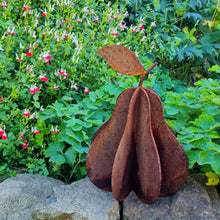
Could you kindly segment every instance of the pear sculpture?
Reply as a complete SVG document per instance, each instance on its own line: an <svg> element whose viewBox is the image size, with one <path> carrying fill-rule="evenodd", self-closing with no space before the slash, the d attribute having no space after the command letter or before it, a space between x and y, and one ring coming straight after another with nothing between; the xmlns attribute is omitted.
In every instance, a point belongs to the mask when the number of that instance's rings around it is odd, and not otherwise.
<svg viewBox="0 0 220 220"><path fill-rule="evenodd" d="M162 103L157 93L153 90L142 86L145 75L159 63L153 64L149 69L145 70L135 54L129 49L123 46L117 45L109 45L96 52L103 56L110 66L117 71L126 75L142 75L140 82L138 87L125 89L117 99L113 114L109 120L101 126L93 136L86 160L86 167L88 175L92 183L102 190L111 191L115 199L122 202L128 195L133 190L137 196L143 203L150 204L155 202L159 196L165 196L173 194L183 187L188 177L188 160L184 150L172 130L165 122Z"/></svg>

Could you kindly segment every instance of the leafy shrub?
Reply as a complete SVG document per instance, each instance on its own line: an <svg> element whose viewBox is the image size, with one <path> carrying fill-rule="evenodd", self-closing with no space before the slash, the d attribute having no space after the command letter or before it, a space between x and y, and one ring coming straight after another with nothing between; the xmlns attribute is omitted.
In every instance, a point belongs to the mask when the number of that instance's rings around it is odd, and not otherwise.
<svg viewBox="0 0 220 220"><path fill-rule="evenodd" d="M164 109L167 121L167 122L175 131L178 135L177 137L183 146L187 154L189 161L189 167L196 171L199 167L199 172L203 171L204 172L213 171L219 175L220 173L220 98L220 84L219 80L208 79L204 79L195 83L196 87L190 87L185 90L185 92L181 93L168 92L166 98L164 105Z"/></svg>
<svg viewBox="0 0 220 220"><path fill-rule="evenodd" d="M145 7L136 7L137 16L133 14L132 7L123 1L119 1L115 3L99 1L57 1L53 0L48 3L44 1L25 1L11 0L6 6L1 3L0 12L0 121L0 175L15 175L15 169L52 176L69 182L85 176L85 159L92 136L99 126L111 116L117 96L126 88L138 85L139 77L119 76L94 52L104 46L112 44L119 44L127 46L138 55L145 68L149 67L157 58L161 66L154 69L154 74L150 74L144 85L154 89L160 96L165 105L165 110L167 121L176 131L180 140L187 152L190 162L190 168L195 169L195 162L204 171L214 171L219 174L218 168L214 161L207 160L218 157L219 132L218 117L214 110L219 111L218 102L219 89L217 80L202 80L195 83L198 87L186 89L186 84L171 78L186 79L189 83L188 76L192 73L199 77L199 73L216 78L219 70L217 64L219 45L215 43L219 38L219 25L217 20L211 20L212 14L216 19L217 14L216 1L212 1L208 8L205 1L195 1L182 2L154 1L134 1L143 3ZM206 61L208 67L214 65L210 70L214 74L205 74L200 64ZM207 138L196 140L198 134L207 135ZM199 148L199 141L204 141L203 146ZM202 25L207 12L206 24ZM207 86L213 87L212 91ZM195 66L194 70L189 68ZM211 50L206 49L210 46Z"/></svg>
<svg viewBox="0 0 220 220"><path fill-rule="evenodd" d="M145 51L149 59L150 58L157 59L160 63L170 71L170 76L173 78L188 81L192 78L192 82L196 79L201 78L201 76L219 78L219 75L214 72L209 72L208 69L213 65L218 64L219 60L219 52L220 46L219 42L220 38L220 26L219 1L215 0L210 1L206 0L174 1L162 0L164 1L153 0L155 1L143 0L138 1L134 0L130 0L127 7L130 15L129 21L133 26L133 28L137 28L140 23L146 23L144 22L155 24L156 27L150 30L146 28L147 37L146 42L152 46L153 50Z"/></svg>

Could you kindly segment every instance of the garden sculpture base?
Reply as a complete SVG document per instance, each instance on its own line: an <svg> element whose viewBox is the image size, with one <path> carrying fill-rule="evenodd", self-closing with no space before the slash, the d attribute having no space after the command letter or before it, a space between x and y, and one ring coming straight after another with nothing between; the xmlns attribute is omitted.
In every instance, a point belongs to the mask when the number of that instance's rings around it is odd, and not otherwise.
<svg viewBox="0 0 220 220"><path fill-rule="evenodd" d="M25 174L10 178L0 184L0 220L16 220L20 219L25 220L115 220L119 219L118 202L113 198L112 193L100 190L91 183L87 177L71 184L66 184L58 180L43 176L37 175ZM158 219L169 220L173 219L184 220L217 220L220 215L220 201L214 187L209 187L210 196L207 192L194 178L189 177L183 188L174 195L167 197L161 197L152 205L147 205L140 202L133 192L124 200L124 220L145 220L149 219L154 220Z"/></svg>

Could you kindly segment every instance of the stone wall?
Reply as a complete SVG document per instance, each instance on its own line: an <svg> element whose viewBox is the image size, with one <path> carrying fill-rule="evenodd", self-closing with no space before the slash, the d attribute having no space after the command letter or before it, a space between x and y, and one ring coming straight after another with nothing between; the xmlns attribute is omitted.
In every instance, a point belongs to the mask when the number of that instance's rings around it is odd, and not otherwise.
<svg viewBox="0 0 220 220"><path fill-rule="evenodd" d="M118 203L113 197L111 193L103 191L97 188L86 178L70 184L66 184L58 180L43 176L37 175L25 174L13 177L6 180L0 184L0 220L89 220L115 220L119 219L119 207ZM203 187L203 183L196 181L195 178L189 177L187 182L181 190L174 195L167 197L161 197L152 205L146 205L141 203L132 192L123 203L124 207L124 220L182 220L215 220L220 219L220 201L214 187L209 187L208 190Z"/></svg>

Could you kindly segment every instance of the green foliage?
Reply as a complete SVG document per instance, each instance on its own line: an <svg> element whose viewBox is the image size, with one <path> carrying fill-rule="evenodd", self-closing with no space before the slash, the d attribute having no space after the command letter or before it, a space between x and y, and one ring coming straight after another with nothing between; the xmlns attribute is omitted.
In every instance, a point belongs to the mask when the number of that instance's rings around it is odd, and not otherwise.
<svg viewBox="0 0 220 220"><path fill-rule="evenodd" d="M197 78L200 78L201 76L219 78L219 75L208 71L211 66L219 63L220 36L219 13L219 1L214 0L210 1L205 0L191 1L170 1L166 0L160 1L156 0L152 1L146 0L138 1L134 0L130 0L128 4L128 10L131 14L128 21L134 26L136 23L136 27L142 23L147 25L145 30L147 34L146 42L152 46L153 50L145 51L145 55L152 59L156 59L165 67L170 70L170 76L173 78L189 81L191 76L195 73ZM153 21L156 25L155 28L149 30L149 26Z"/></svg>
<svg viewBox="0 0 220 220"><path fill-rule="evenodd" d="M186 151L189 161L189 167L193 169L195 164L199 165L201 170L205 172L208 171L213 171L218 174L220 174L220 121L220 84L219 80L208 79L204 79L195 83L196 87L190 87L185 90L185 92L181 93L168 92L166 98L164 105L164 109L167 121L167 122L175 131L179 140ZM208 165L210 170L206 170Z"/></svg>
<svg viewBox="0 0 220 220"><path fill-rule="evenodd" d="M186 151L192 171L199 167L199 172L214 172L219 175L219 108L219 51L220 47L219 42L220 31L219 18L219 1L212 0L186 1L146 1L91 1L56 1L28 1L11 0L6 7L0 6L0 130L1 134L0 145L0 173L4 178L15 175L17 169L23 172L37 173L58 178L68 182L79 179L86 175L85 168L85 160L92 137L95 132L112 114L117 96L125 89L137 85L140 77L122 76L111 69L96 51L105 45L118 44L124 45L136 53L146 69L156 60L160 63L149 75L143 86L152 88L159 94L163 102L167 122L173 127ZM190 76L194 81L201 79L195 83L195 87L185 88L190 82ZM206 77L212 77L213 79L202 79Z"/></svg>

